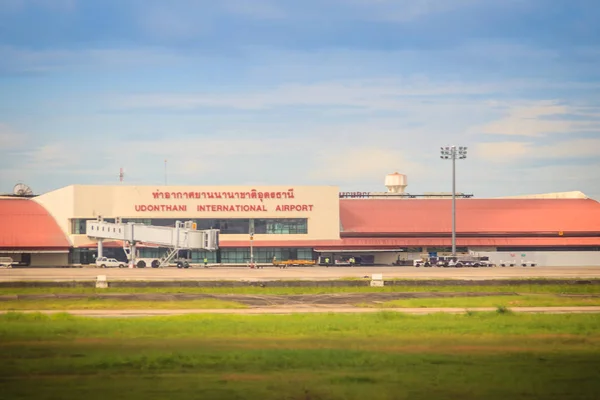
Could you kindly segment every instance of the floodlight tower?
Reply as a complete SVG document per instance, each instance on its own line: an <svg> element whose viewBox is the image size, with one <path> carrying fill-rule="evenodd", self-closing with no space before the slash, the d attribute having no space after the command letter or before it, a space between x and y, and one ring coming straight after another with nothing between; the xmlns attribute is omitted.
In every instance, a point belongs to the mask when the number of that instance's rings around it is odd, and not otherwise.
<svg viewBox="0 0 600 400"><path fill-rule="evenodd" d="M467 147L459 146L461 147L453 146L447 146L445 147L441 147L441 159L452 159L452 256L455 257L456 255L456 159L467 159Z"/></svg>

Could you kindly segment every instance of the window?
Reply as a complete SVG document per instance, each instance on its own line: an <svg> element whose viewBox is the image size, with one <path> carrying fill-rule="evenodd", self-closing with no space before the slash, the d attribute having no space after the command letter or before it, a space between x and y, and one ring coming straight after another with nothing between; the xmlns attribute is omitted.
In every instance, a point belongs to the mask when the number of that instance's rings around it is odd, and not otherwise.
<svg viewBox="0 0 600 400"><path fill-rule="evenodd" d="M204 263L204 259L206 256L208 263L216 263L217 261L217 252L201 251L191 251L190 253L191 262L200 264Z"/></svg>
<svg viewBox="0 0 600 400"><path fill-rule="evenodd" d="M150 219L122 219L122 223L129 223L127 222L135 223L139 223L147 225L151 225L152 224L152 220Z"/></svg>
<svg viewBox="0 0 600 400"><path fill-rule="evenodd" d="M245 263L250 261L250 248L227 248L221 250L221 262L224 264L230 264Z"/></svg>
<svg viewBox="0 0 600 400"><path fill-rule="evenodd" d="M254 261L258 263L272 263L274 256L278 261L295 260L313 260L313 250L310 248L253 248ZM221 249L221 262L225 264L245 263L250 261L250 248L227 248L225 249Z"/></svg>
<svg viewBox="0 0 600 400"><path fill-rule="evenodd" d="M160 258L160 249L156 248L140 248L139 251L139 258Z"/></svg>
<svg viewBox="0 0 600 400"><path fill-rule="evenodd" d="M249 234L250 230L250 219L198 219L196 221L198 230L211 229L219 229L222 234Z"/></svg>
<svg viewBox="0 0 600 400"><path fill-rule="evenodd" d="M254 223L255 234L307 234L307 219L256 219Z"/></svg>
<svg viewBox="0 0 600 400"><path fill-rule="evenodd" d="M86 234L86 219L72 219L71 222L71 234Z"/></svg>

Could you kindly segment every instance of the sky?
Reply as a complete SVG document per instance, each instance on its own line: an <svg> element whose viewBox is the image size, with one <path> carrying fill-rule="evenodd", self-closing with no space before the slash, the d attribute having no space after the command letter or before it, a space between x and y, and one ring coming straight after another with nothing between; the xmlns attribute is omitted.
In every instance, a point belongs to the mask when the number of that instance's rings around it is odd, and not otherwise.
<svg viewBox="0 0 600 400"><path fill-rule="evenodd" d="M396 172L408 175L407 193L448 192L452 190L452 162L440 159L440 146L468 146L468 159L456 161L456 191L490 197L579 190L600 200L600 23L600 6L596 0L21 0L0 0L0 192L11 192L15 183L25 182L38 194L73 184L119 184L119 168L125 171L124 184L138 185L196 185L336 185L343 191L384 191L385 174Z"/></svg>

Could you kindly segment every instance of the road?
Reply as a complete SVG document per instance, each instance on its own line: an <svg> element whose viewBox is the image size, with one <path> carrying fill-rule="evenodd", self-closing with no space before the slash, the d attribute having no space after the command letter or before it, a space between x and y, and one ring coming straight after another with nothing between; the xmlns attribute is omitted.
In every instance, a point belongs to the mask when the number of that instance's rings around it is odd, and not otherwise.
<svg viewBox="0 0 600 400"><path fill-rule="evenodd" d="M320 267L295 267L284 269L269 267L262 269L252 269L240 267L213 267L206 269L202 268L184 269L169 268L161 269L109 269L87 268L24 268L0 269L0 282L47 281L94 281L98 275L106 275L109 281L215 281L219 280L240 281L308 280L319 281L346 278L361 278L375 274L382 274L384 279L400 278L407 279L453 279L474 280L536 278L575 279L583 279L600 278L600 267L554 267L474 268L426 268L404 267L334 267L330 268Z"/></svg>
<svg viewBox="0 0 600 400"><path fill-rule="evenodd" d="M343 307L295 306L293 307L276 307L241 309L215 309L159 310L155 309L145 310L72 310L66 311L71 315L83 317L136 317L169 316L196 314L229 314L252 315L277 314L310 313L380 313L382 309L373 308ZM511 308L512 312L521 313L565 314L584 313L600 313L600 307L594 306L587 307L519 307ZM480 308L389 308L384 311L400 312L417 315L422 315L436 313L463 314L468 311L479 312L486 312L495 311L495 308L482 307ZM59 310L30 310L18 312L52 314L64 312ZM9 311L0 311L1 314Z"/></svg>

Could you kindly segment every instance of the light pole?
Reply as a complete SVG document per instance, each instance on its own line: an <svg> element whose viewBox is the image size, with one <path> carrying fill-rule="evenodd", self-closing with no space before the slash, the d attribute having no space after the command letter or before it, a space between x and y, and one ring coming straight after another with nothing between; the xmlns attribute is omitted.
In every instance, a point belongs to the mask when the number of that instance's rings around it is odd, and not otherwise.
<svg viewBox="0 0 600 400"><path fill-rule="evenodd" d="M452 256L456 258L456 159L466 159L467 155L467 147L445 146L447 147L441 147L441 159L452 159Z"/></svg>
<svg viewBox="0 0 600 400"><path fill-rule="evenodd" d="M253 246L254 232L254 228L253 225L250 229L249 235L250 243L250 267L253 268L254 268L254 259Z"/></svg>

